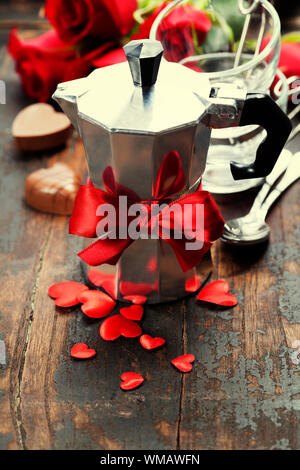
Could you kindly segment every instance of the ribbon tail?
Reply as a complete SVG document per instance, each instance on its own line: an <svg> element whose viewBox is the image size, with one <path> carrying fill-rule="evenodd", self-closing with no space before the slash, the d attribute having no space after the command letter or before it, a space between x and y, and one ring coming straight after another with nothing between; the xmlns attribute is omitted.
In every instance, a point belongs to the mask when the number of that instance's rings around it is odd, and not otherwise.
<svg viewBox="0 0 300 470"><path fill-rule="evenodd" d="M114 240L106 238L107 239L100 239L79 253L78 252L78 256L86 263L91 266L98 266L102 264L106 264L115 265L119 260L123 252L127 248L135 241L128 238L124 240L114 239Z"/></svg>
<svg viewBox="0 0 300 470"><path fill-rule="evenodd" d="M89 181L87 185L81 185L76 197L73 211L69 223L69 233L75 235L90 238L97 238L96 230L97 224L101 219L101 217L97 215L97 210L100 205L106 203L115 204L115 196L109 194L93 186L93 184Z"/></svg>

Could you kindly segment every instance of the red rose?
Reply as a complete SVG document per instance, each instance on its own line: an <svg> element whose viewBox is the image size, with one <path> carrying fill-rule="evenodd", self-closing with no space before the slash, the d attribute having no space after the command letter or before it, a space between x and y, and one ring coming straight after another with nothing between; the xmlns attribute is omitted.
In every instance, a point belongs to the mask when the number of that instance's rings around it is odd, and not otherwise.
<svg viewBox="0 0 300 470"><path fill-rule="evenodd" d="M158 15L168 4L168 2L164 2L161 6L157 7L149 17L145 19L145 21L139 26L139 30L138 33L134 34L131 39L142 39L149 38L150 32L153 24L155 20Z"/></svg>
<svg viewBox="0 0 300 470"><path fill-rule="evenodd" d="M119 37L128 33L133 25L133 14L137 7L137 0L47 0L45 12L50 22L57 31L63 42L76 43L86 36L90 36L99 37L103 39L114 39Z"/></svg>
<svg viewBox="0 0 300 470"><path fill-rule="evenodd" d="M100 57L94 60L93 61L93 66L97 68L100 68L112 65L123 62L125 62L127 59L124 51L123 48L118 48L113 50L112 50L104 54Z"/></svg>
<svg viewBox="0 0 300 470"><path fill-rule="evenodd" d="M282 41L281 44L279 61L278 68L284 73L287 78L294 76L300 76L300 43L296 42ZM266 48L270 41L271 37L268 35L263 39L261 47L261 52ZM267 62L272 59L272 54L265 59Z"/></svg>
<svg viewBox="0 0 300 470"><path fill-rule="evenodd" d="M278 67L284 74L288 78L296 76L296 77L300 77L300 43L296 42L283 41L281 44L279 62ZM268 36L263 39L261 50L262 51L266 48L270 41L270 36ZM272 94L275 87L279 80L279 77L276 75L272 84L271 89ZM272 55L271 54L264 60L268 61L272 59ZM290 101L292 98L290 96ZM292 89L293 87L289 87Z"/></svg>
<svg viewBox="0 0 300 470"><path fill-rule="evenodd" d="M112 47L113 43L108 43L93 51L80 57L74 46L63 43L54 29L33 39L25 40L21 40L17 35L16 29L11 30L8 46L8 50L16 62L16 70L21 78L24 90L29 97L41 102L47 102L56 88L58 83L86 76L91 71L93 60L100 56L110 48Z"/></svg>
<svg viewBox="0 0 300 470"><path fill-rule="evenodd" d="M202 44L205 40L208 33L212 26L211 20L204 12L197 9L192 5L179 6L169 13L162 21L158 29L157 38L162 41L165 51L165 56L167 60L177 62L186 57L194 54L194 38L193 33L195 33L197 39L198 45ZM160 12L168 3L165 3L155 10L151 16L141 25L139 31L134 37L135 39L148 37L152 26L155 19Z"/></svg>
<svg viewBox="0 0 300 470"><path fill-rule="evenodd" d="M295 42L283 42L281 45L281 50L279 62L279 67L282 71L288 78L294 76L300 76L300 44Z"/></svg>

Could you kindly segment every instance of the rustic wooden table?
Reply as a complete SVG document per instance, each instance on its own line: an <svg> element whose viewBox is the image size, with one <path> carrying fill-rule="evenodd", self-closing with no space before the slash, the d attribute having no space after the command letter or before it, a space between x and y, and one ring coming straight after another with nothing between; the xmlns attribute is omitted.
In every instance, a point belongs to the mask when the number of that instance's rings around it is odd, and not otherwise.
<svg viewBox="0 0 300 470"><path fill-rule="evenodd" d="M0 105L1 212L0 217L0 287L0 341L6 346L6 362L0 365L0 449L300 449L300 369L291 359L293 341L300 340L300 184L295 184L281 199L268 218L272 230L271 243L252 249L229 249L218 242L213 251L214 268L213 279L226 279L238 297L239 305L233 309L222 309L196 304L194 297L165 305L146 308L142 326L149 334L164 336L168 346L155 352L144 351L136 340L119 340L111 344L100 340L97 322L83 317L79 308L64 310L55 307L46 290L51 284L65 280L82 280L78 262L68 243L67 235L68 219L39 213L27 207L23 201L24 177L34 170L51 164L56 160L68 161L78 169L83 166L83 148L78 138L74 138L67 149L55 154L40 156L23 156L16 153L9 128L16 113L29 102L24 96L12 61L5 49L9 22L2 11L5 29L1 29L0 79L5 80L7 88L7 105ZM222 202L221 207L225 218L244 214L255 196L252 192L239 199ZM122 392L119 387L121 372L134 369L147 379L142 387L129 393ZM184 375L172 368L168 360L186 352L195 354L196 358L192 373ZM96 348L97 356L91 361L73 361L70 356L70 346L79 341ZM23 15L31 21L30 10L24 9ZM296 150L300 142L299 138L292 148Z"/></svg>

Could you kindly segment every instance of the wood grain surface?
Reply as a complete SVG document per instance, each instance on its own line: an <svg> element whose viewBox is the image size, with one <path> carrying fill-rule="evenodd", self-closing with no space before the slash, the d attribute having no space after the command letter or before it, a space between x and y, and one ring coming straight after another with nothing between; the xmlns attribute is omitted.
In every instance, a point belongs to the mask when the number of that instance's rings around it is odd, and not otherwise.
<svg viewBox="0 0 300 470"><path fill-rule="evenodd" d="M6 362L0 365L0 449L275 449L300 449L300 367L292 362L292 343L300 338L300 183L294 185L273 209L268 219L272 228L271 243L252 249L231 249L218 242L213 251L214 268L213 279L225 279L239 299L239 305L233 309L218 308L196 303L194 298L163 305L146 307L142 325L144 332L167 339L167 346L157 351L145 351L136 340L121 339L112 343L102 341L99 336L99 322L83 316L79 308L58 309L47 295L47 289L51 284L65 280L82 281L78 260L67 238L68 218L61 216L46 215L30 209L23 202L24 180L30 172L58 161L66 161L83 173L85 168L83 148L79 138L74 136L68 147L55 153L41 156L24 156L16 152L10 130L11 123L17 112L30 101L24 96L11 59L7 54L3 39L0 50L0 79L5 80L7 89L7 105L0 105L0 341L5 342ZM256 193L250 191L241 198L219 201L225 219L245 214ZM129 370L141 373L146 379L141 388L124 394L119 387L121 373ZM78 361L70 358L70 348L77 342L84 342L98 351L96 357L88 361ZM184 375L170 366L170 360L184 353L193 353L196 357L192 373ZM291 146L295 150L299 149L299 139Z"/></svg>

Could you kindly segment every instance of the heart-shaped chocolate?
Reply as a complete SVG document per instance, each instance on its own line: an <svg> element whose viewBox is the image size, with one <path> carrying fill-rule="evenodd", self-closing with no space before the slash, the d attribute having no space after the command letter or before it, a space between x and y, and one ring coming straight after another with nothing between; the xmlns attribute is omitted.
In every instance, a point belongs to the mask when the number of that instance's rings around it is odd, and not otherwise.
<svg viewBox="0 0 300 470"><path fill-rule="evenodd" d="M114 298L118 297L117 296L117 282L116 275L111 273L106 273L99 271L96 269L90 269L88 273L88 278L91 283L98 287L102 287L108 294Z"/></svg>
<svg viewBox="0 0 300 470"><path fill-rule="evenodd" d="M40 169L32 173L27 177L25 185L25 199L28 205L40 211L50 213L62 215L69 215L72 213L76 196L81 182L81 178L72 168L65 164L61 163L55 163L52 167L44 169Z"/></svg>
<svg viewBox="0 0 300 470"><path fill-rule="evenodd" d="M12 134L18 149L27 152L43 151L58 147L64 144L72 132L72 126L70 121L64 113L56 112L51 105L43 103L36 103L25 108L18 113L12 124Z"/></svg>

